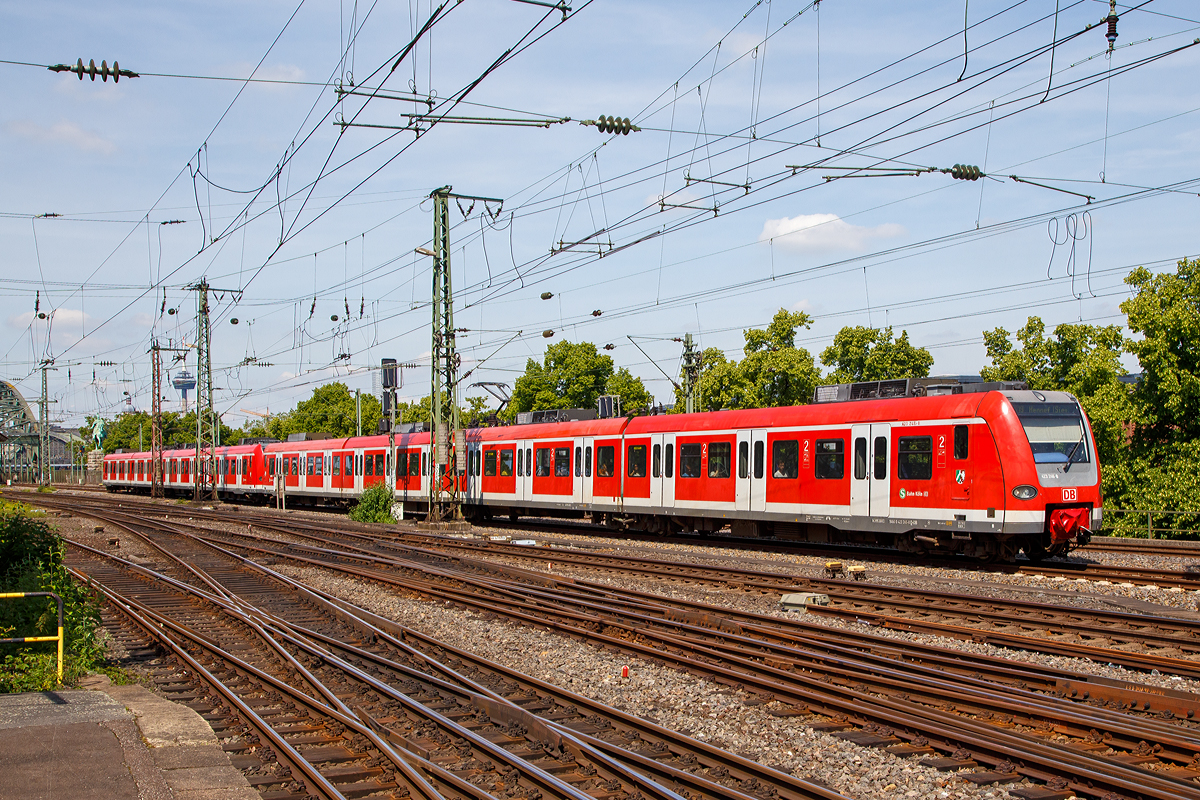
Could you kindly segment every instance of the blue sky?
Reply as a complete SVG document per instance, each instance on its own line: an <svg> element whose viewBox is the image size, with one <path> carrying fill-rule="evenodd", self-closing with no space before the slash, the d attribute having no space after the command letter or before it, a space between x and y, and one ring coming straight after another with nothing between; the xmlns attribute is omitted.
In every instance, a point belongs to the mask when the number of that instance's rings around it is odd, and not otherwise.
<svg viewBox="0 0 1200 800"><path fill-rule="evenodd" d="M626 337L633 336L668 373L676 372L683 333L737 356L744 327L763 326L779 308L805 310L816 320L797 340L817 355L842 325L891 325L934 353L936 374L976 373L985 360L981 332L1001 325L1014 332L1033 313L1047 321L1119 324L1124 275L1139 263L1161 271L1200 251L1194 235L1200 178L1197 136L1200 14L1184 0L1155 0L1134 10L1120 3L1117 47L1108 55L1099 1L1036 2L970 3L965 38L963 2L680 3L576 2L570 16L513 0L472 0L450 5L393 72L394 59L436 7L428 3L292 2L173 4L0 3L0 60L40 65L104 59L144 75L115 85L15 63L1 63L9 98L0 114L4 192L0 231L7 267L0 276L2 373L32 399L40 390L36 364L51 356L56 418L74 423L90 413L116 414L127 390L138 408L150 407L149 342L194 343L196 295L185 288L202 276L225 292L214 297L213 350L219 408L235 427L252 411L282 411L330 379L369 391L379 357L427 364L429 349L429 262L413 250L431 243L430 191L440 186L505 202L452 205L452 263L465 365L495 352L470 378L511 383L552 339L612 343L612 356L669 403L671 386ZM572 121L531 128L440 123L425 131L335 125L338 120L397 128L430 107L442 115ZM643 130L617 137L577 123L600 115L629 116ZM886 175L961 164L977 165L993 178L970 182L937 173ZM428 392L428 369L406 370L404 393L416 397ZM370 92L377 95L337 97L333 82ZM444 101L486 74L461 104Z"/></svg>

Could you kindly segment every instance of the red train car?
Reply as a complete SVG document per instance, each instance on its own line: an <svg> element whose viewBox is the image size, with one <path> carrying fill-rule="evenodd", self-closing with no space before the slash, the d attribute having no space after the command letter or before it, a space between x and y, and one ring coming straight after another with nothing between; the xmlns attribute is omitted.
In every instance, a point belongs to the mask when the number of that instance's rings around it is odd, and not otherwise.
<svg viewBox="0 0 1200 800"><path fill-rule="evenodd" d="M1077 400L1067 393L1031 391L1019 384L932 384L928 381L889 381L819 388L814 403L806 406L519 425L467 431L458 477L465 513L474 519L500 515L583 516L610 526L659 532L731 530L738 535L889 545L910 552L953 553L991 560L1011 560L1022 549L1031 559L1061 553L1084 542L1102 523L1100 471L1090 425ZM389 459L387 436L310 440L218 449L218 489L264 500L282 493L292 502L351 503L364 490L393 476L395 494L408 512L423 513L431 486L429 433L398 433ZM149 453L122 453L105 458L105 483L110 489L143 490L149 487ZM168 451L167 489L189 490L188 451Z"/></svg>

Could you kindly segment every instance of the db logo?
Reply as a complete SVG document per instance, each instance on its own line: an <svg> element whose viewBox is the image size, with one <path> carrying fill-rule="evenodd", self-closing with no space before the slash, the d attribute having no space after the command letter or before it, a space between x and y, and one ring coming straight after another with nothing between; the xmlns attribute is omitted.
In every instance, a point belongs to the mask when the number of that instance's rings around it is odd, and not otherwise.
<svg viewBox="0 0 1200 800"><path fill-rule="evenodd" d="M1077 488L1064 488L1062 490L1062 502L1073 502L1077 500Z"/></svg>

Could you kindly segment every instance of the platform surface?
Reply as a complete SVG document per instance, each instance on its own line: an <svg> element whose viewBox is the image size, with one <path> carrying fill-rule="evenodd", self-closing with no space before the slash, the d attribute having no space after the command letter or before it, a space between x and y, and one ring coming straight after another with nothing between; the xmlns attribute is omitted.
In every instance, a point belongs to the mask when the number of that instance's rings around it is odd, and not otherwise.
<svg viewBox="0 0 1200 800"><path fill-rule="evenodd" d="M0 695L0 800L239 800L257 800L259 796L230 764L208 725L190 708L170 702L139 686L111 686L105 678L91 680L95 689Z"/></svg>

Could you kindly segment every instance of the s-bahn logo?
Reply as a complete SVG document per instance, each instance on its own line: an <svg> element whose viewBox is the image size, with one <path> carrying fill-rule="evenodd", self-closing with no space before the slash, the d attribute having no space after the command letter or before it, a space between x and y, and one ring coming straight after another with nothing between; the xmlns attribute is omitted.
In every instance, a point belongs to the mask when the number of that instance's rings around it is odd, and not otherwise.
<svg viewBox="0 0 1200 800"><path fill-rule="evenodd" d="M904 499L906 496L906 492L904 488L900 488L898 493L900 499Z"/></svg>

